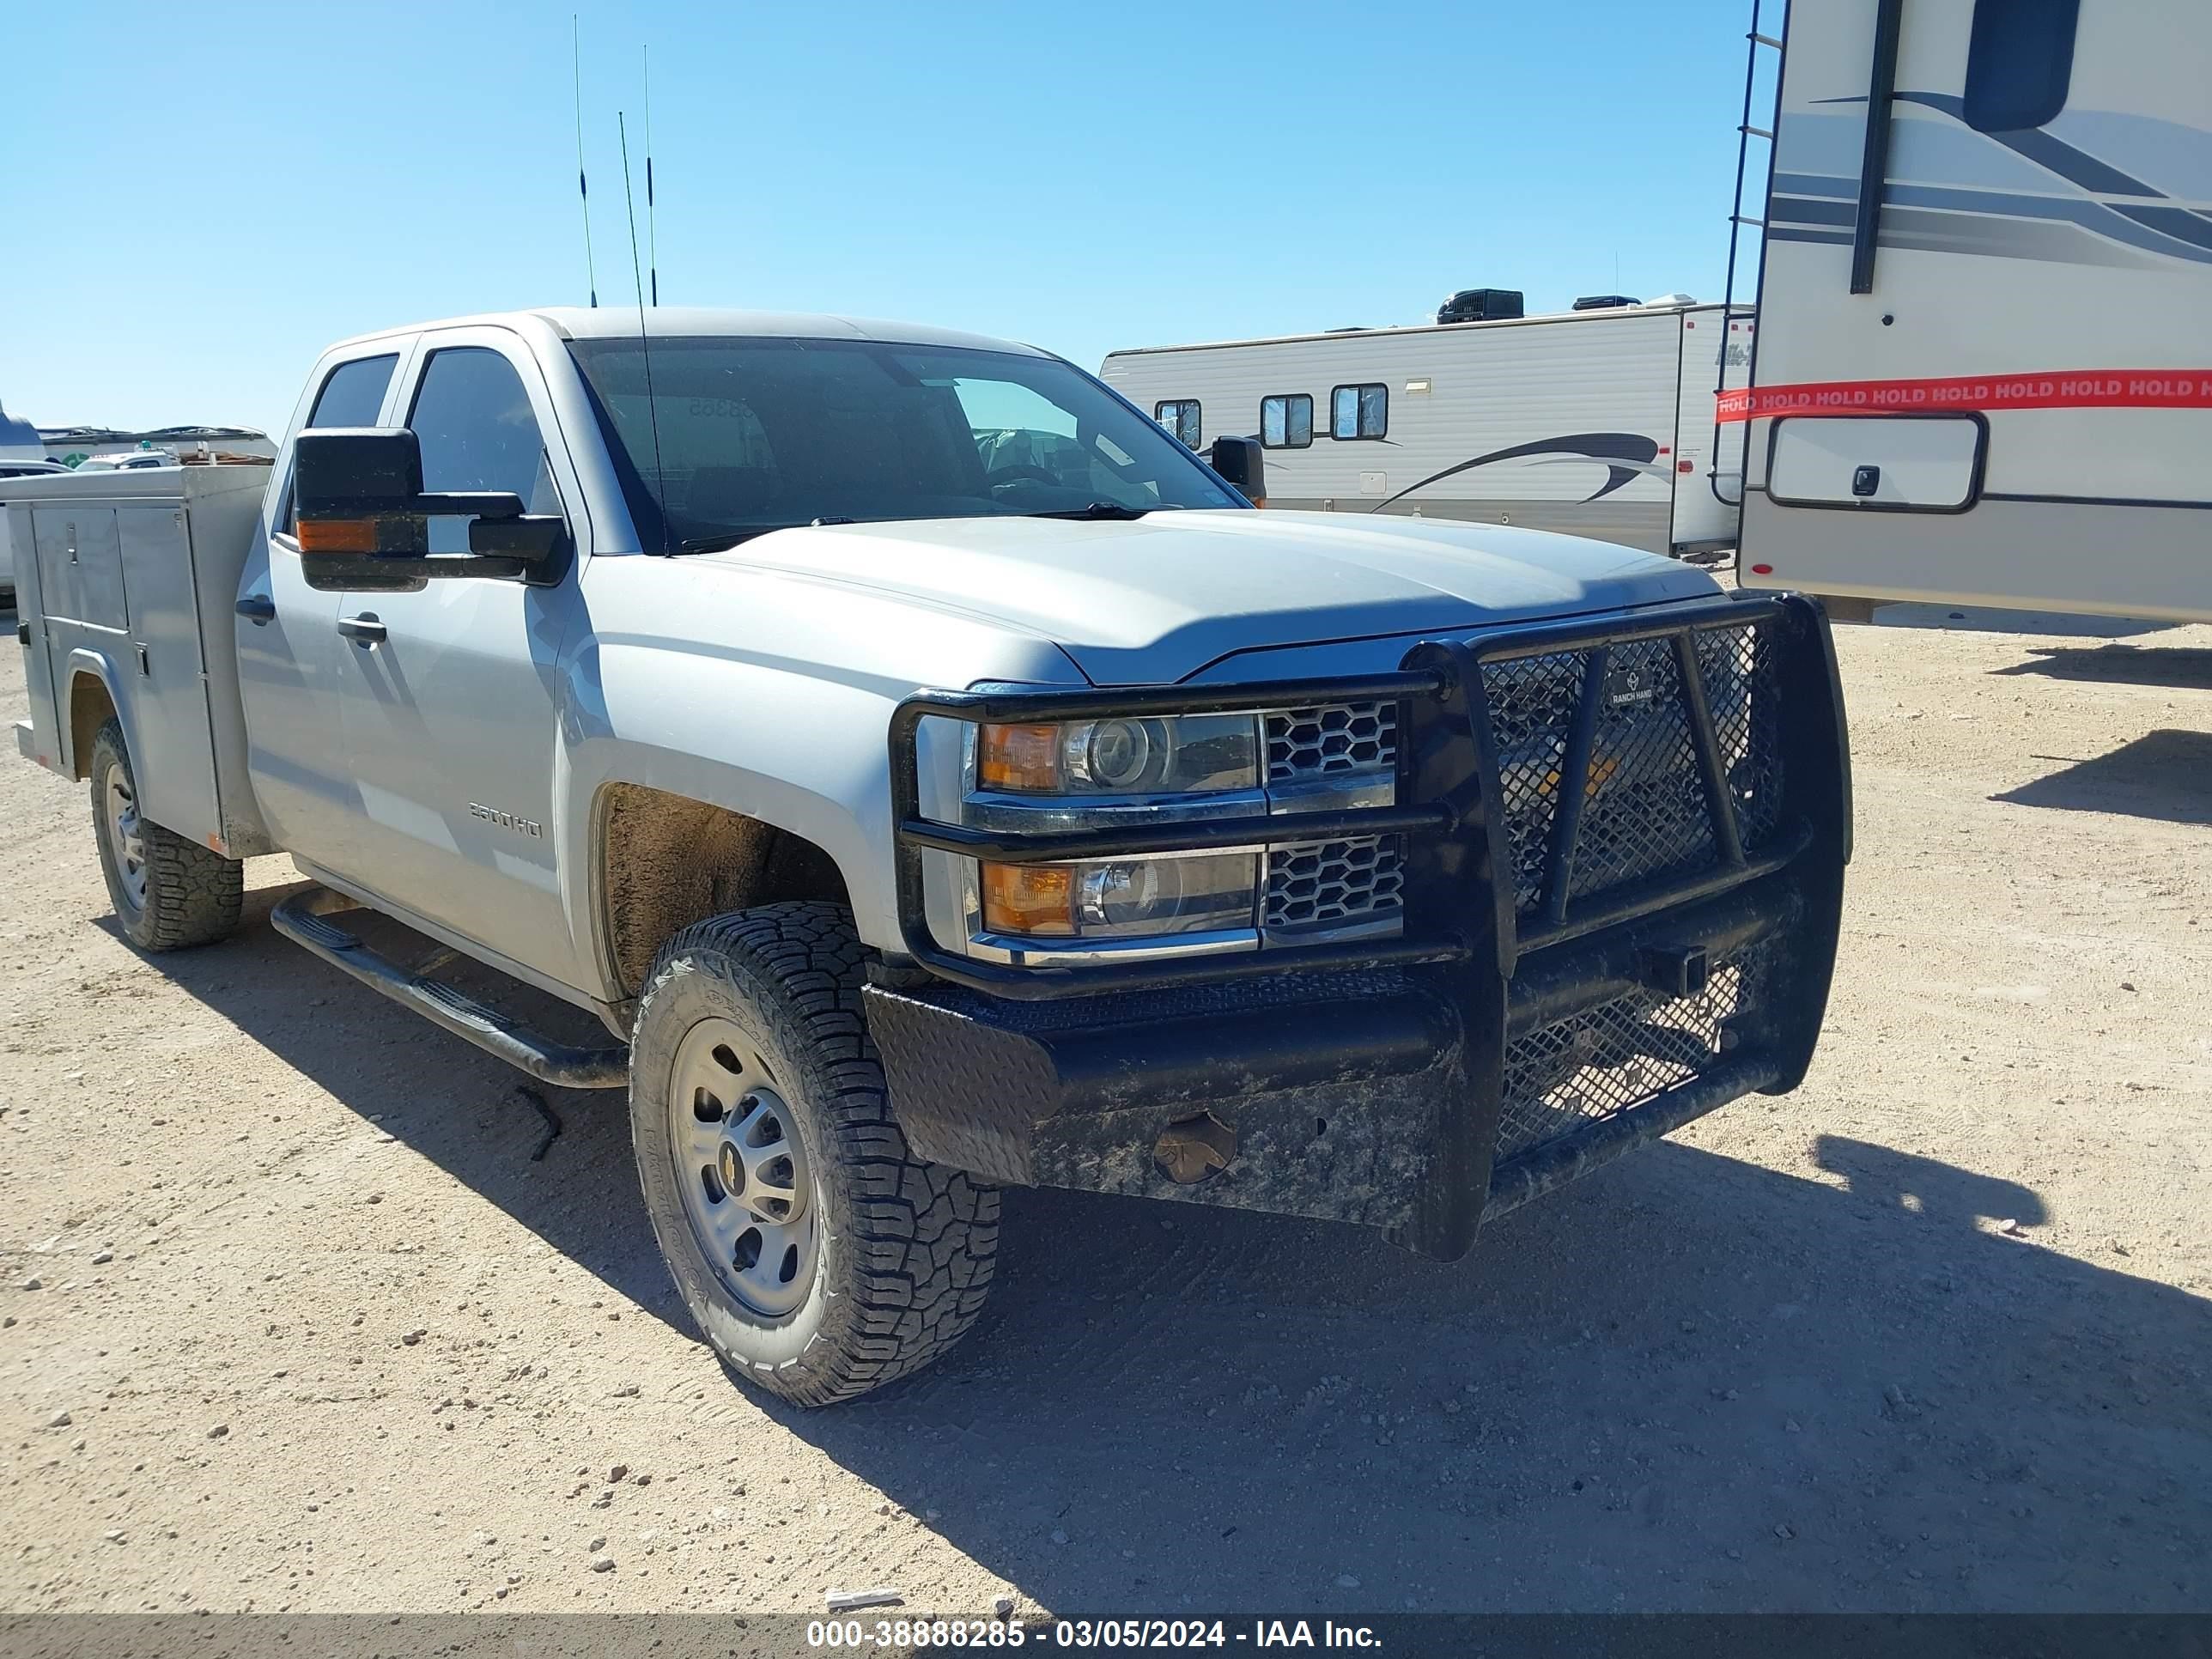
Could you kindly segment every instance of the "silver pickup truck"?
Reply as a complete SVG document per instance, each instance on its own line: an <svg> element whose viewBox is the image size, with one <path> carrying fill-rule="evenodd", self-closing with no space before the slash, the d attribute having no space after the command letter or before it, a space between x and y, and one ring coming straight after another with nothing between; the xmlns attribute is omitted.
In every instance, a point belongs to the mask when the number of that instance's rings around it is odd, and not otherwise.
<svg viewBox="0 0 2212 1659"><path fill-rule="evenodd" d="M1085 372L1032 349L904 325L670 308L519 312L351 339L317 362L274 467L182 467L0 484L12 519L31 704L22 752L89 787L99 854L122 929L148 951L211 943L238 922L245 857L283 852L305 878L270 921L316 955L552 1085L628 1089L645 1205L676 1280L707 1338L737 1373L805 1405L846 1399L928 1363L975 1319L993 1274L1002 1186L1038 1183L1364 1224L1438 1260L1463 1255L1483 1222L1732 1098L1792 1089L1810 1063L1832 971L1850 821L1846 737L1826 621L1802 599L1732 597L1693 568L1573 538L1408 518L1265 511L1258 441L1221 438L1206 462ZM343 919L363 908L601 1017L606 1046L561 1044L374 949Z"/></svg>

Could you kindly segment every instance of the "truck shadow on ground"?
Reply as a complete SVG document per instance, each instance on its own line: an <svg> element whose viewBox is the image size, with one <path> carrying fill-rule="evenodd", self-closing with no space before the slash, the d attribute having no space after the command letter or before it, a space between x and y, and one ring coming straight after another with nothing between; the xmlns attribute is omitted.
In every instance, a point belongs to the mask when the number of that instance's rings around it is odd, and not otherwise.
<svg viewBox="0 0 2212 1659"><path fill-rule="evenodd" d="M2212 1528L2212 1304L2185 1293L1995 1231L2042 1224L2044 1204L2025 1188L1878 1146L1823 1137L1812 1160L1842 1188L1664 1142L1501 1223L1459 1264L1419 1262L1372 1236L1323 1225L1041 1192L1009 1194L1005 1264L990 1324L942 1370L831 1414L781 1413L788 1424L1044 1605L1062 1613L1383 1609L2185 1607L2203 1605Z"/></svg>
<svg viewBox="0 0 2212 1659"><path fill-rule="evenodd" d="M2161 728L2102 755L2070 763L2027 784L1992 797L1996 800L2038 807L2121 814L2153 820L2190 824L2212 823L2212 733Z"/></svg>
<svg viewBox="0 0 2212 1659"><path fill-rule="evenodd" d="M2202 1606L2212 1591L2212 1304L2130 1273L2130 1255L2167 1240L2066 1241L2087 1261L2035 1243L2045 1207L2027 1188L1869 1142L1820 1137L1802 1176L1671 1142L1649 1148L1494 1227L1462 1263L1425 1263L1355 1229L1041 1190L1009 1192L999 1286L981 1326L936 1369L839 1409L811 1414L770 1403L767 1415L886 1494L905 1514L854 1517L855 1543L877 1528L926 1527L1041 1607L1067 1615L1255 1611L1284 1617L1403 1609L2157 1609ZM552 1095L566 1127L543 1164L530 1161L544 1127L504 1068L301 955L264 926L276 889L251 893L242 937L219 950L161 957L160 969L305 1074L690 1340L637 1199L620 1095ZM921 1581L900 1583L907 1613L978 1610ZM1788 1100L1739 1102L1733 1114L1790 1113Z"/></svg>

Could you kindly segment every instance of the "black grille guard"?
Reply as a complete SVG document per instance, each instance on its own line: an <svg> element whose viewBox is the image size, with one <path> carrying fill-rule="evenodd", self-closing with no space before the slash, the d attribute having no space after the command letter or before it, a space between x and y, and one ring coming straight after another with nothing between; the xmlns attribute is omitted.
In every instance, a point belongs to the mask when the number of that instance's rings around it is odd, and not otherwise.
<svg viewBox="0 0 2212 1659"><path fill-rule="evenodd" d="M1489 1203L1506 1033L1532 998L1561 999L1560 969L1578 982L1586 951L1552 951L1577 939L1601 955L1635 947L1664 916L1741 900L1774 925L1796 918L1797 960L1778 975L1759 1042L1721 1068L1739 1079L1730 1093L1791 1089L1808 1066L1827 993L1851 822L1848 747L1832 641L1817 602L1785 594L1723 597L1632 615L1507 627L1468 640L1425 640L1406 653L1395 673L1212 685L1073 690L920 692L897 706L889 735L899 927L914 963L948 984L1025 1004L1257 979L1401 969L1450 1006L1468 1040L1459 1045L1457 1094L1469 1107L1449 1114L1401 1243L1447 1260L1465 1253ZM1021 836L924 819L920 811L916 732L924 718L1016 723L1248 711L1311 703L1391 699L1401 704L1396 805ZM922 892L925 848L1019 865L1382 835L1403 836L1406 853L1401 935L1188 957L1034 968L972 958L942 947L931 934ZM1517 911L1501 776L1483 669L1498 659L1603 649L1669 639L1680 669L1676 690L1700 777L1716 857L1710 867L1574 896L1570 890L1584 791L1562 782L1548 840L1540 902ZM1701 632L1765 625L1775 633L1783 802L1774 830L1753 849L1741 836L1696 648ZM1562 762L1562 780L1587 775L1605 674L1587 671ZM1720 1103L1727 1079L1717 1073L1683 1090L1674 1108L1649 1115L1653 1130ZM1528 1193L1557 1182L1522 1181Z"/></svg>
<svg viewBox="0 0 2212 1659"><path fill-rule="evenodd" d="M1498 630L1473 641L1423 641L1407 653L1390 675L1103 690L921 693L902 701L893 716L890 741L899 921L908 955L933 975L969 988L1027 1000L1299 972L1457 962L1484 951L1509 979L1522 952L1722 892L1786 866L1827 830L1840 834L1839 860L1848 861L1850 817L1846 740L1826 622L1814 602L1797 595L1733 598L1668 610L1631 622L1543 623ZM1003 723L1241 712L1319 702L1401 700L1398 805L1025 836L936 822L919 816L916 731L927 716ZM931 936L923 908L921 851L927 848L1014 865L1101 859L1391 834L1411 837L1402 936L1188 959L1029 968L982 961L943 949ZM1507 864L1502 796L1480 665L1501 659L1670 637L1684 665L1681 684L1721 863L1680 881L1570 902L1566 887L1580 827L1583 792L1565 787L1552 834L1544 914L1526 922L1516 916L1510 886L1493 878ZM1781 699L1794 775L1830 779L1833 790L1793 791L1784 830L1765 850L1747 854L1726 793L1714 722L1693 657L1693 634L1778 621L1799 647L1786 655ZM1591 672L1563 775L1587 771L1601 675Z"/></svg>

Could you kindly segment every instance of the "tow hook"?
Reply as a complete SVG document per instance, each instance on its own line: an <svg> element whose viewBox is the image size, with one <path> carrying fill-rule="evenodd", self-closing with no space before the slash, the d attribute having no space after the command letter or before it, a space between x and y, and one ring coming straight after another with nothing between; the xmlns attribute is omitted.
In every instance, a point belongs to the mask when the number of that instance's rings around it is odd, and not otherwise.
<svg viewBox="0 0 2212 1659"><path fill-rule="evenodd" d="M1237 1152L1237 1132L1206 1111L1170 1123L1158 1138L1154 1149L1156 1161L1162 1172L1177 1184L1190 1185L1201 1182L1228 1165Z"/></svg>

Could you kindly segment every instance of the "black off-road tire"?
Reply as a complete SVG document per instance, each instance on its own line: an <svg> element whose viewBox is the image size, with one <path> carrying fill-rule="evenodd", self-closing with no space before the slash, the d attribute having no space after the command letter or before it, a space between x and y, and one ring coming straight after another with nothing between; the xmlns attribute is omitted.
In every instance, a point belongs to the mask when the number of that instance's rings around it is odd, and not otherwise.
<svg viewBox="0 0 2212 1659"><path fill-rule="evenodd" d="M243 865L142 817L137 820L143 896L134 895L108 811L111 774L117 774L135 801L136 781L119 723L111 719L97 732L90 757L90 799L100 866L118 921L129 942L143 951L159 952L206 945L229 936L239 923L243 896Z"/></svg>
<svg viewBox="0 0 2212 1659"><path fill-rule="evenodd" d="M865 951L844 908L817 901L771 904L694 924L665 945L648 975L632 1034L630 1098L634 1142L647 1214L682 1296L706 1338L732 1372L803 1407L839 1403L919 1370L948 1351L981 1312L994 1267L1000 1193L960 1171L914 1158L890 1111L884 1073L866 1027L860 994ZM679 1138L670 1103L680 1048L693 1026L708 1018L733 1021L755 1044L793 1120L811 1174L815 1218L813 1282L802 1304L778 1317L762 1314L737 1296L709 1261L677 1184L696 1176L678 1167Z"/></svg>

